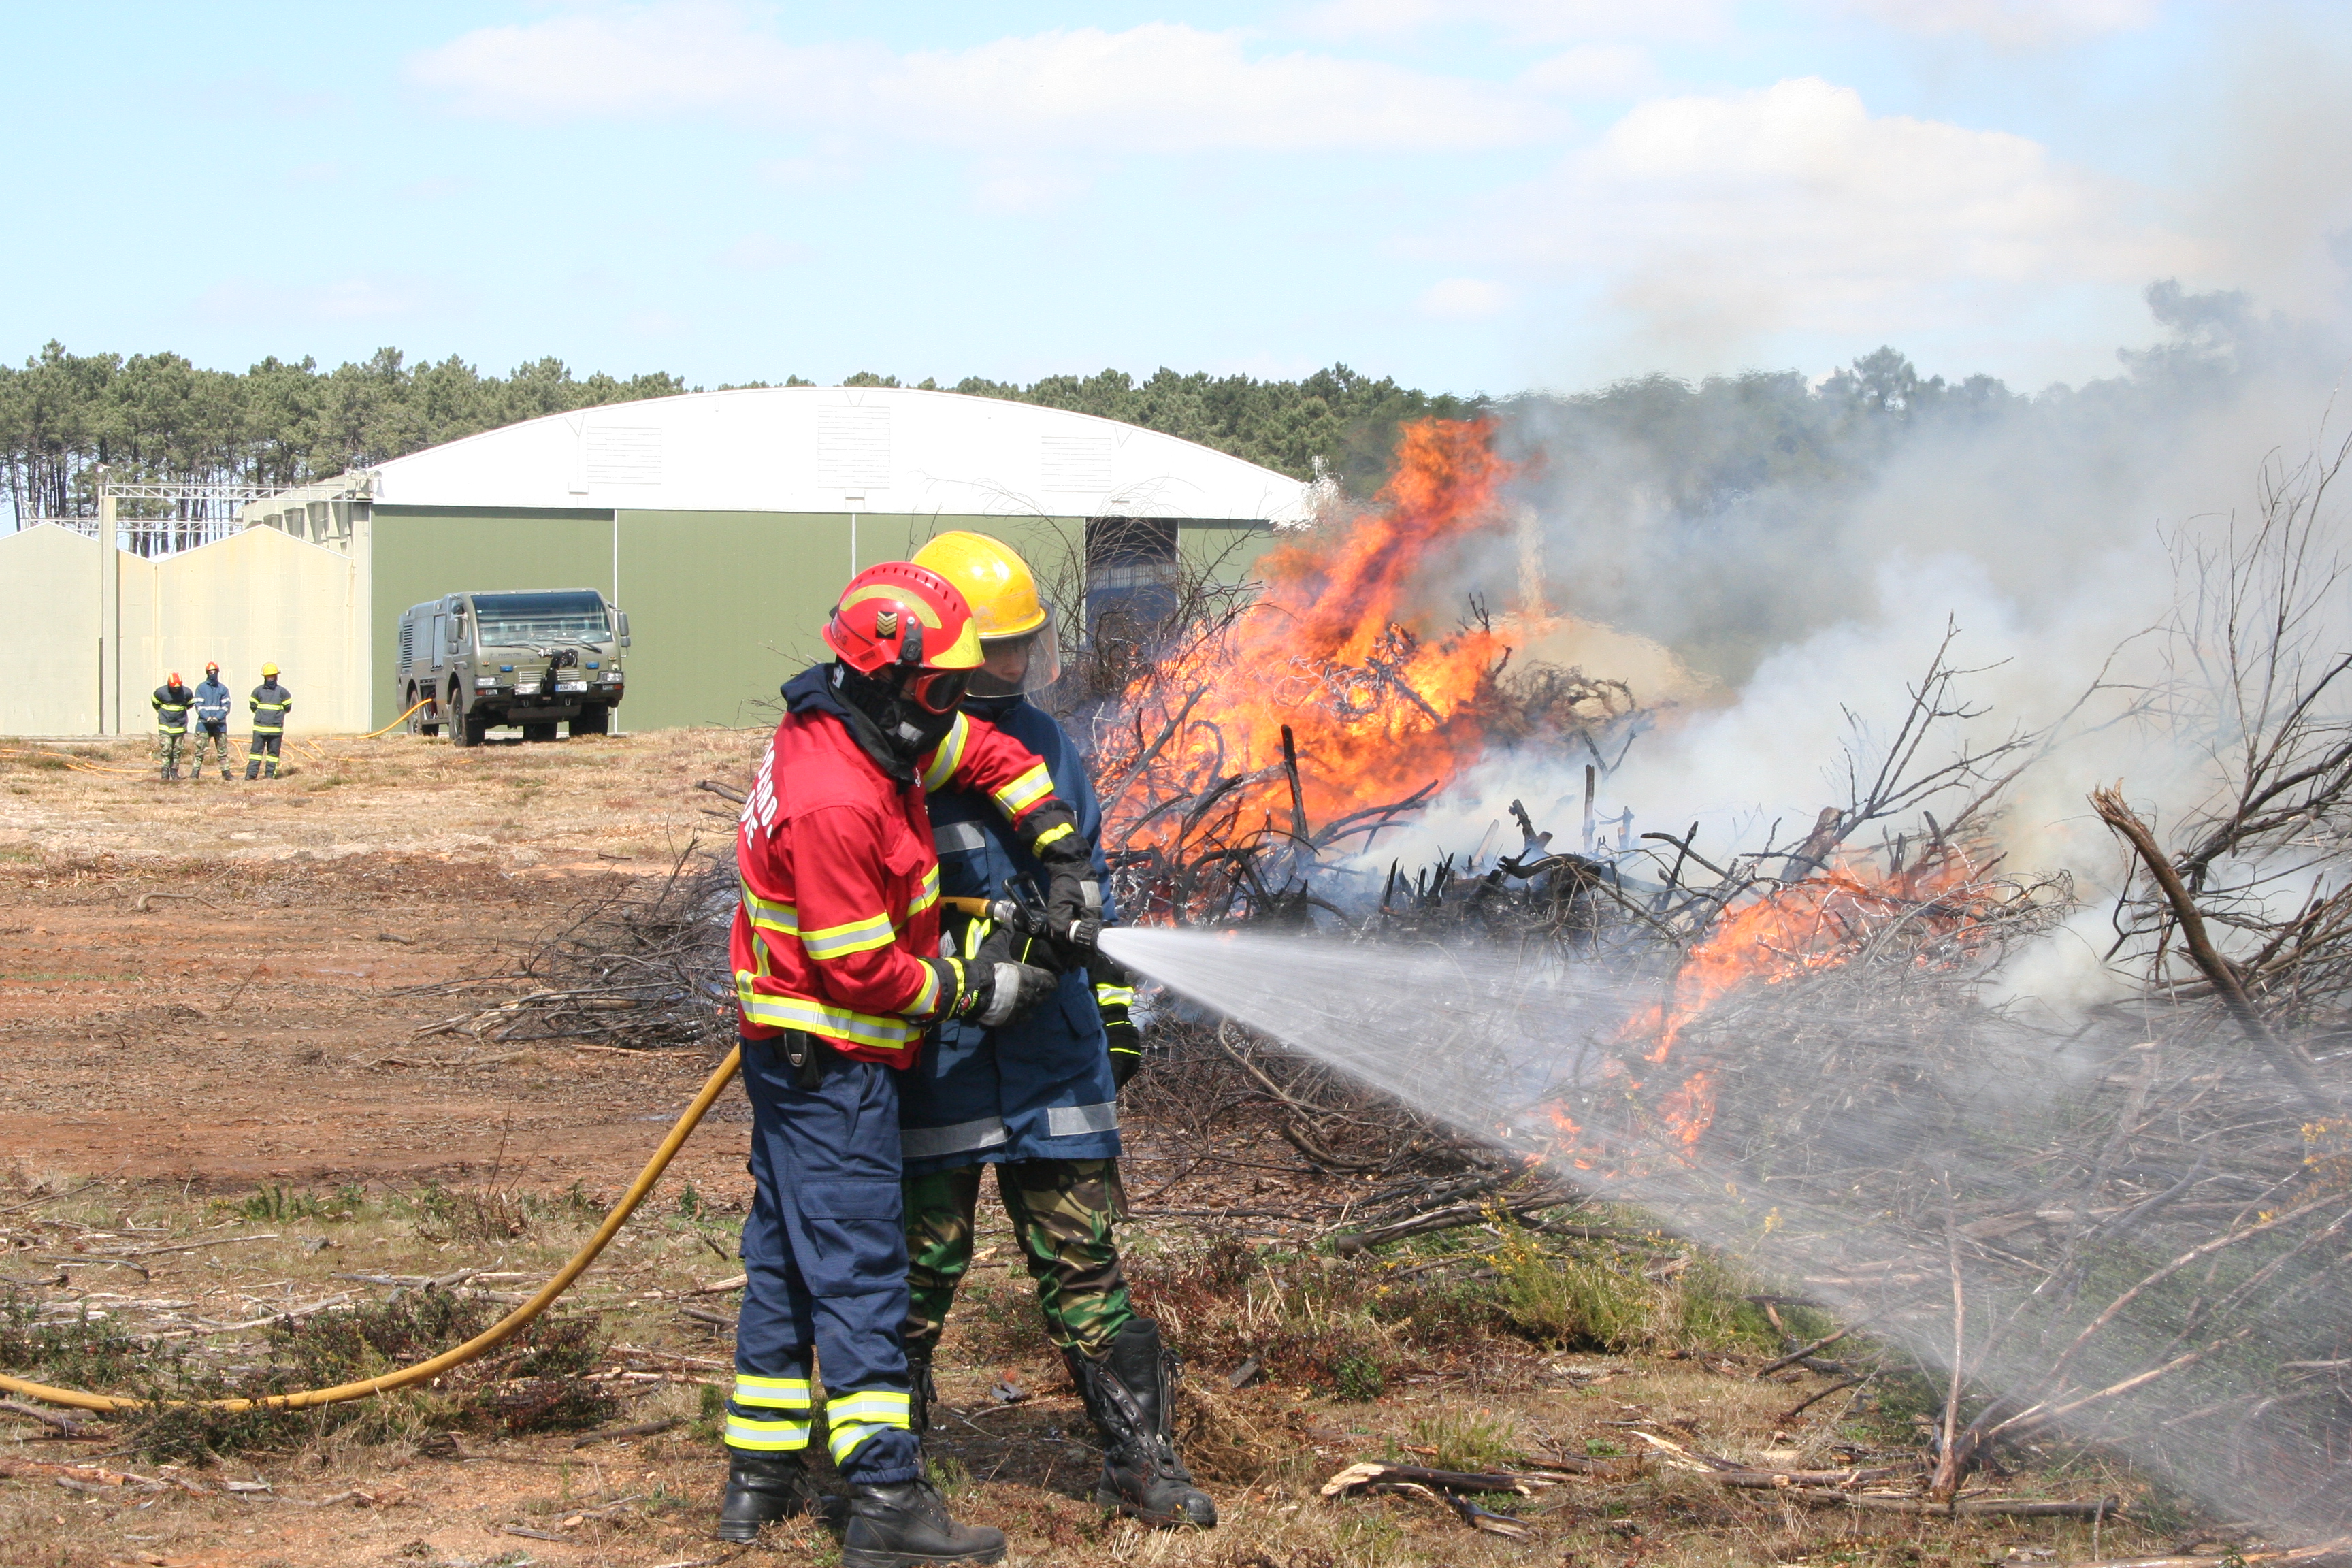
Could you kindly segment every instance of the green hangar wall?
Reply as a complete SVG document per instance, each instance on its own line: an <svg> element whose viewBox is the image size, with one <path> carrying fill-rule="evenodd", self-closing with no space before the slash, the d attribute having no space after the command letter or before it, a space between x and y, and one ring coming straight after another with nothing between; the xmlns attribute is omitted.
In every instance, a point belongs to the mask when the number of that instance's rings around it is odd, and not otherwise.
<svg viewBox="0 0 2352 1568"><path fill-rule="evenodd" d="M909 555L936 532L963 528L1005 540L1028 559L1074 639L1165 610L1185 569L1238 581L1278 526L1310 520L1316 498L1300 481L1164 434L1061 410L916 388L740 388L604 406L525 421L252 501L238 512L245 532L273 531L342 563L349 586L348 628L312 629L279 649L280 663L311 671L315 696L342 700L351 728L388 726L409 706L394 647L402 612L454 592L577 588L599 590L631 617L624 730L769 723L782 682L823 655L820 628L854 569Z"/></svg>
<svg viewBox="0 0 2352 1568"><path fill-rule="evenodd" d="M630 615L633 646L625 658L629 692L619 714L624 730L769 722L782 681L825 654L818 634L843 584L857 566L908 557L937 532L961 528L1002 539L1028 558L1055 599L1074 605L1083 593L1086 520L1076 518L400 506L377 502L373 510L369 637L377 688L371 693L372 724L388 725L407 707L407 694L395 689L397 619L411 605L454 592L572 587L596 588ZM1178 525L1180 549L1197 566L1239 576L1269 537L1265 523L1222 521Z"/></svg>

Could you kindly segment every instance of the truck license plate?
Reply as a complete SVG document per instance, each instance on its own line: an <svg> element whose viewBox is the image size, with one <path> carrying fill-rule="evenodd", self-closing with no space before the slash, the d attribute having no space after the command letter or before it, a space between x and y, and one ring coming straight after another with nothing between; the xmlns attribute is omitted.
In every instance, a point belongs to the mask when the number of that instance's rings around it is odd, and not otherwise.
<svg viewBox="0 0 2352 1568"><path fill-rule="evenodd" d="M559 681L556 686L557 692L584 692L588 687L585 681Z"/></svg>

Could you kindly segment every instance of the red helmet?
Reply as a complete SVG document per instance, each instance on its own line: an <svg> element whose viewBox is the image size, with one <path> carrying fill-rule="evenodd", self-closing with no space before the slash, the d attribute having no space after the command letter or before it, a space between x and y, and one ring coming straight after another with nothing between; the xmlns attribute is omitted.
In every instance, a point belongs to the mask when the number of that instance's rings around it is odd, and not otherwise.
<svg viewBox="0 0 2352 1568"><path fill-rule="evenodd" d="M863 674L879 677L893 666L920 674L908 686L909 694L935 713L951 710L961 698L961 673L980 667L983 658L967 600L950 582L930 570L904 561L876 565L858 574L846 586L823 634L825 644L846 665Z"/></svg>

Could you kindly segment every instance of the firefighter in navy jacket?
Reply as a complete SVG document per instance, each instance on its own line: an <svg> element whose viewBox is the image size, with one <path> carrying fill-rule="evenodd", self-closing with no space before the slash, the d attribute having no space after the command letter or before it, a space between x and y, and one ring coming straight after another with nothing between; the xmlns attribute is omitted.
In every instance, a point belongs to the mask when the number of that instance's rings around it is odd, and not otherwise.
<svg viewBox="0 0 2352 1568"><path fill-rule="evenodd" d="M1096 1500L1155 1526L1213 1525L1217 1512L1179 1461L1172 1443L1174 1369L1153 1321L1134 1314L1113 1233L1122 1205L1116 1093L1140 1060L1127 979L1097 954L1089 965L1049 952L1039 955L1065 970L1052 1001L1024 1019L995 1025L969 1018L951 1020L901 1088L911 1307L907 1334L920 1423L927 1415L929 1363L959 1282L971 1262L974 1215L984 1166L996 1166L998 1193L1035 1279L1049 1333L1062 1352L1106 1448ZM987 536L955 531L934 537L913 558L954 583L971 606L984 663L971 677L963 712L986 721L1044 759L1056 795L1070 805L1084 839L1100 842L1099 809L1081 760L1059 723L1024 695L1050 686L1059 674L1055 628L1028 566L1013 548ZM1045 870L994 814L968 794L934 791L930 813L946 897L1001 900L1008 881L1035 883ZM992 931L987 920L950 913L944 924L958 950L977 950ZM1108 872L1097 852L1089 872L1104 887ZM1117 918L1105 896L1102 921Z"/></svg>

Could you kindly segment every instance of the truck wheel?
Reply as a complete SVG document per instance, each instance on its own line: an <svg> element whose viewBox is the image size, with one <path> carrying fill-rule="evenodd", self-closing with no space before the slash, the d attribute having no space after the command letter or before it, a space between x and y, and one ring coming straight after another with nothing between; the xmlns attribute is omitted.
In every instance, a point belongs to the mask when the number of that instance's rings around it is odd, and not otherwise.
<svg viewBox="0 0 2352 1568"><path fill-rule="evenodd" d="M557 738L557 723L553 721L535 721L522 724L523 739L526 742L554 742Z"/></svg>
<svg viewBox="0 0 2352 1568"><path fill-rule="evenodd" d="M453 705L446 720L452 743L459 748L479 746L484 742L488 726L486 720L478 720Z"/></svg>
<svg viewBox="0 0 2352 1568"><path fill-rule="evenodd" d="M440 727L436 719L437 709L436 705L416 710L410 713L408 723L412 733L430 738L437 736ZM415 709L421 696L417 689L412 687L404 704L404 708Z"/></svg>
<svg viewBox="0 0 2352 1568"><path fill-rule="evenodd" d="M610 732L610 704L592 703L584 706L580 713L570 721L572 735L575 737L585 735L604 735Z"/></svg>

